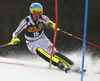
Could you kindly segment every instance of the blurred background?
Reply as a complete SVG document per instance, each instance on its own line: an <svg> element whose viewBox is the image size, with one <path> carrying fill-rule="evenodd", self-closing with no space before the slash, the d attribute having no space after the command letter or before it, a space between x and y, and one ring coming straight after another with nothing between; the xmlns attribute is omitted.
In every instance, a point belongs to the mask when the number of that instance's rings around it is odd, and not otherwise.
<svg viewBox="0 0 100 81"><path fill-rule="evenodd" d="M0 45L2 45L8 43L12 38L12 33L15 31L19 24L21 20L30 14L29 10L30 4L34 2L38 2L42 4L43 6L43 14L48 16L51 20L55 22L55 1L53 0L0 0ZM83 39L84 22L85 4L85 0L58 0L58 27L63 30L74 35ZM87 31L87 41L88 41L97 45L100 46L100 26L99 22L100 18L100 5L99 7L100 1L98 0L89 0L88 18ZM69 36L59 31L58 33L57 31L56 48L61 52L65 52L69 53L73 51L82 50L83 44L83 42L75 38ZM2 48L0 48L0 55L3 56L14 54L19 55L27 54L25 55L31 55L32 53L27 49L26 44L24 38L23 31L19 36L20 40L21 38L21 42L19 45L9 46ZM93 56L100 56L100 48L95 47L95 46L88 44L86 44L86 53L87 51L93 54L91 55ZM43 28L45 29L45 33L51 41L52 43L53 41L53 39L54 31Z"/></svg>

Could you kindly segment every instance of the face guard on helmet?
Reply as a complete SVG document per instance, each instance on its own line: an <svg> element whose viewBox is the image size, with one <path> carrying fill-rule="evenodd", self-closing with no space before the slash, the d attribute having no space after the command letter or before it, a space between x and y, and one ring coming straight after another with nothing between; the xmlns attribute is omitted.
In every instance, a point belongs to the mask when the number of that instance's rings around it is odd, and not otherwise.
<svg viewBox="0 0 100 81"><path fill-rule="evenodd" d="M41 15L43 12L43 8L41 4L39 3L32 3L30 7L30 13L34 15L38 15L36 14Z"/></svg>

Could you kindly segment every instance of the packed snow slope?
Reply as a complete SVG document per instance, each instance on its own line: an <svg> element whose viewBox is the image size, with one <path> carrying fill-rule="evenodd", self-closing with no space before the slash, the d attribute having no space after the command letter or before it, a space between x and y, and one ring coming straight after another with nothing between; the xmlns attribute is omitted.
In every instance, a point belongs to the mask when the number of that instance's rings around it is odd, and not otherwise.
<svg viewBox="0 0 100 81"><path fill-rule="evenodd" d="M8 57L10 58L0 57L0 81L81 81L81 74L73 73L75 72L65 73L65 72L58 69L57 67L51 66L51 68L49 68L49 63L45 62L44 60L39 57L35 59L30 58L30 57L26 59L21 59L21 56L19 59L14 57L10 57L12 56ZM92 59L90 55L86 55L85 58L85 64L84 68L88 71L84 74L83 79L83 81L100 81L100 60L96 58L97 59ZM66 57L67 56L71 59L78 65L81 67L82 55L80 55L76 52L68 55L66 53Z"/></svg>

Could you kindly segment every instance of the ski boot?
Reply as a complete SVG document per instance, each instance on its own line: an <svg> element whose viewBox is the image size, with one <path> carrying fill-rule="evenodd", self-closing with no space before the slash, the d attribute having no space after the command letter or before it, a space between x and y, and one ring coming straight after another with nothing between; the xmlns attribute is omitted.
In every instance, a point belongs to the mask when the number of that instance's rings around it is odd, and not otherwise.
<svg viewBox="0 0 100 81"><path fill-rule="evenodd" d="M59 60L58 67L60 70L65 70L65 65L60 61Z"/></svg>

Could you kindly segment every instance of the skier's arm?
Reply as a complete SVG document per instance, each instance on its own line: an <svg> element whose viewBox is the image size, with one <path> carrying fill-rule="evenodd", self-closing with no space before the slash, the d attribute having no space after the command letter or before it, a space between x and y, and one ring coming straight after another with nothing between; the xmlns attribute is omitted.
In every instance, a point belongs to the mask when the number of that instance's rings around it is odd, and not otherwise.
<svg viewBox="0 0 100 81"><path fill-rule="evenodd" d="M20 42L20 38L19 40L18 36L27 26L27 22L24 18L20 23L18 27L15 32L13 32L12 36L12 40L11 41L12 45L16 44Z"/></svg>
<svg viewBox="0 0 100 81"><path fill-rule="evenodd" d="M12 36L13 38L17 38L20 33L27 27L27 22L24 18L20 23L18 27L15 31L16 32L13 32Z"/></svg>

